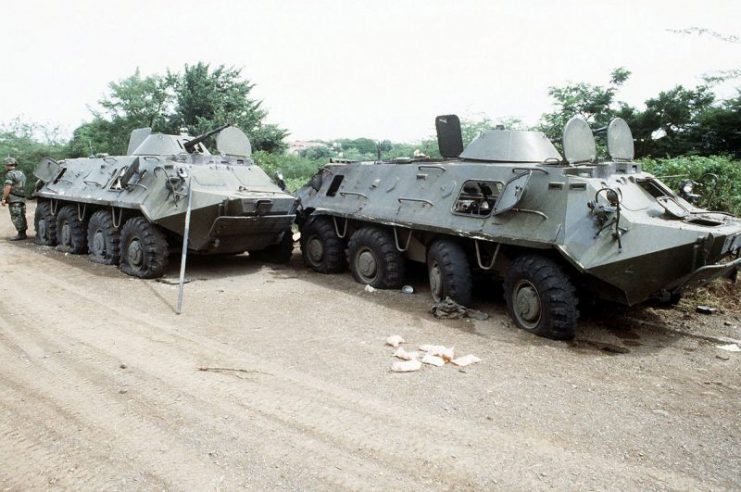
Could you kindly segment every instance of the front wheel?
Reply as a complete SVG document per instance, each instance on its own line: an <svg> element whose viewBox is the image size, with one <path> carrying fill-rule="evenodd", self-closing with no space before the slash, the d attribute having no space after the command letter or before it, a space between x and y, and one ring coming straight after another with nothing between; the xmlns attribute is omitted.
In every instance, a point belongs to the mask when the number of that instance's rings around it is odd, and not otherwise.
<svg viewBox="0 0 741 492"><path fill-rule="evenodd" d="M143 217L135 217L126 221L121 230L121 253L120 268L124 273L141 278L155 278L164 274L168 261L168 246L166 238L162 231L155 225L149 222Z"/></svg>
<svg viewBox="0 0 741 492"><path fill-rule="evenodd" d="M317 216L309 219L301 229L301 238L300 242L302 257L305 264L315 271L321 273L337 273L342 271L346 264L343 241L336 234L332 217Z"/></svg>
<svg viewBox="0 0 741 492"><path fill-rule="evenodd" d="M576 325L579 314L577 307L578 299L572 282L557 263L550 259L539 255L527 255L516 259L506 274L504 284L505 297L509 314L520 328L540 336L560 340L572 339L575 335Z"/></svg>
<svg viewBox="0 0 741 492"><path fill-rule="evenodd" d="M357 282L370 285L375 288L386 289L400 288L404 280L404 259L401 253L396 249L394 237L388 230L372 226L368 226L360 229L353 234L348 244L348 253L352 275Z"/></svg>
<svg viewBox="0 0 741 492"><path fill-rule="evenodd" d="M56 229L56 218L51 211L51 202L39 202L37 205L34 217L35 237L36 244L50 246L54 246L57 244Z"/></svg>

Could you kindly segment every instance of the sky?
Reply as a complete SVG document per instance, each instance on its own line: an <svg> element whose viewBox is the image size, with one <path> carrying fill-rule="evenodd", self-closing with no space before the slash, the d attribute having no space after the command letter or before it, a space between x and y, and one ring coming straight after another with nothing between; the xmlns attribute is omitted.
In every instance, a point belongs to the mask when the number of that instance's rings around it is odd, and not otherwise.
<svg viewBox="0 0 741 492"><path fill-rule="evenodd" d="M0 72L0 123L19 117L26 121L61 127L65 135L91 116L90 110L105 93L109 82L129 77L138 67L144 75L165 73L199 61L242 68L244 77L256 84L253 93L269 112L268 120L291 131L290 140L366 137L410 142L434 134L434 115L455 113L467 118L520 118L527 124L535 124L542 113L552 109L547 87L574 81L607 84L611 70L622 65L633 73L617 97L635 106L678 84L694 87L704 72L741 67L741 44L724 42L710 36L682 35L667 31L695 26L741 37L741 0L625 0L621 1L543 0L498 1L494 0L292 0L272 1L180 0L176 1L4 0L1 5L3 66ZM736 94L734 85L718 88L721 98Z"/></svg>

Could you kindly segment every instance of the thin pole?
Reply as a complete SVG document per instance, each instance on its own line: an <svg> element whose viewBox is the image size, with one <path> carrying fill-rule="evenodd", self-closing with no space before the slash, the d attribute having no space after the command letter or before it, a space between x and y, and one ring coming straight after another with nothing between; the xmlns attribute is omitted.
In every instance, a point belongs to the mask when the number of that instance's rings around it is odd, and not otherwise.
<svg viewBox="0 0 741 492"><path fill-rule="evenodd" d="M191 214L192 198L192 177L189 179L188 186L187 205L185 219L185 223L182 248L180 270L178 299L177 303L176 314L181 314L182 308L185 275L189 232Z"/></svg>

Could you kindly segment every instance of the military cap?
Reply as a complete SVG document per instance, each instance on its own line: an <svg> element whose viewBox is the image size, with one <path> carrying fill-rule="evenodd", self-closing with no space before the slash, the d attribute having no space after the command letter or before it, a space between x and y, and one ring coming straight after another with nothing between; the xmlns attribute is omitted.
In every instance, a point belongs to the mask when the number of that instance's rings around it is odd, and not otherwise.
<svg viewBox="0 0 741 492"><path fill-rule="evenodd" d="M16 159L10 156L9 156L4 159L4 165L13 165L13 166L17 165L17 163Z"/></svg>

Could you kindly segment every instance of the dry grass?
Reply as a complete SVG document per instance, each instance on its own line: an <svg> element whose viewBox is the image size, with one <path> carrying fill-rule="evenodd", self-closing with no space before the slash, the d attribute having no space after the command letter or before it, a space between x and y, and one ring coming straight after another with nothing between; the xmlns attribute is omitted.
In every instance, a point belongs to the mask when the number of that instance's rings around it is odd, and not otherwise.
<svg viewBox="0 0 741 492"><path fill-rule="evenodd" d="M686 293L684 300L693 305L705 305L718 308L721 310L731 314L741 314L741 281L733 282L727 279L716 279L716 280L705 286Z"/></svg>

